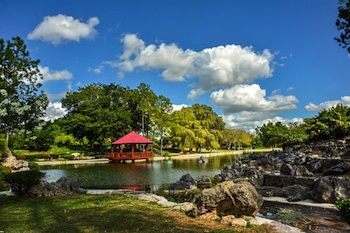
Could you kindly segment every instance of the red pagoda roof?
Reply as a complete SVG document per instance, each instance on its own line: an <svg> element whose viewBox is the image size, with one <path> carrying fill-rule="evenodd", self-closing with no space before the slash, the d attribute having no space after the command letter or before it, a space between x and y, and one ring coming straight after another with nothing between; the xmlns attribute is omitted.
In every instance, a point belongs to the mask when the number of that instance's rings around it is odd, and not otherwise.
<svg viewBox="0 0 350 233"><path fill-rule="evenodd" d="M140 135L133 131L128 134L117 140L112 143L113 145L126 144L153 144L153 142L146 138Z"/></svg>

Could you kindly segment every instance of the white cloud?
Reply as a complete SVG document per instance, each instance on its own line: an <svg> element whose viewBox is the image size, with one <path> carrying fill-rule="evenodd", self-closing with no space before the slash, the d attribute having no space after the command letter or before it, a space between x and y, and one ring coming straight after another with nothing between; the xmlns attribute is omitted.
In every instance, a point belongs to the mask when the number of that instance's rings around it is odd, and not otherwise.
<svg viewBox="0 0 350 233"><path fill-rule="evenodd" d="M274 113L286 110L295 109L298 102L297 98L294 96L290 96L274 95L266 98L266 91L260 88L260 86L256 84L251 85L237 85L227 89L222 89L211 93L210 97L213 105L218 107L222 109L224 114L243 112L245 111L252 112L261 112Z"/></svg>
<svg viewBox="0 0 350 233"><path fill-rule="evenodd" d="M124 52L120 57L120 63L109 62L110 65L119 67L120 73L122 75L127 72L131 72L138 68L146 70L162 70L161 76L168 81L182 81L196 77L200 82L192 84L193 90L189 93L188 97L193 99L202 94L218 87L229 87L233 85L251 82L259 78L264 78L271 77L273 72L272 61L274 56L268 50L264 50L261 54L254 52L252 47L242 47L238 45L229 45L203 49L202 51L197 52L189 49L184 50L175 44L168 44L162 43L158 46L153 44L146 46L144 41L140 39L134 34L126 34L122 40L124 47Z"/></svg>
<svg viewBox="0 0 350 233"><path fill-rule="evenodd" d="M81 38L92 38L98 33L94 27L100 23L97 17L93 17L89 19L86 24L81 21L70 16L60 14L55 16L46 16L43 20L32 32L28 34L28 39L37 39L57 45L65 40L70 41L75 41L79 42Z"/></svg>
<svg viewBox="0 0 350 233"><path fill-rule="evenodd" d="M46 121L52 121L56 119L60 118L67 114L67 110L64 108L63 108L61 103L59 102L50 102L46 110L46 113L44 117L42 118Z"/></svg>
<svg viewBox="0 0 350 233"><path fill-rule="evenodd" d="M346 106L350 107L350 96L344 96L339 100L325 101L325 102L318 104L320 105L316 105L313 103L309 103L309 104L305 106L305 110L308 111L315 111L319 112L325 109L329 109L336 106L338 104L342 104L345 106Z"/></svg>
<svg viewBox="0 0 350 233"><path fill-rule="evenodd" d="M246 131L253 134L255 133L255 129L269 122L275 123L279 121L280 122L284 124L292 123L296 123L300 124L304 122L302 118L298 118L286 119L279 116L274 116L274 114L266 112L254 112L244 111L242 112L224 115L222 117L228 128L238 128Z"/></svg>
<svg viewBox="0 0 350 233"><path fill-rule="evenodd" d="M91 72L97 74L103 73L102 72L104 68L105 67L101 65L96 68L93 68L89 67L88 70L88 72Z"/></svg>
<svg viewBox="0 0 350 233"><path fill-rule="evenodd" d="M54 101L59 100L65 97L66 96L66 92L62 92L64 93L54 94L47 94L48 98L50 101Z"/></svg>
<svg viewBox="0 0 350 233"><path fill-rule="evenodd" d="M39 69L41 73L43 76L43 80L39 80L42 82L50 81L65 80L69 80L73 78L73 74L67 70L53 71L48 68L50 67L43 67L39 66Z"/></svg>
<svg viewBox="0 0 350 233"><path fill-rule="evenodd" d="M178 105L176 104L171 105L173 106L173 111L178 111L182 109L182 108L189 107L189 106L185 104L180 104Z"/></svg>

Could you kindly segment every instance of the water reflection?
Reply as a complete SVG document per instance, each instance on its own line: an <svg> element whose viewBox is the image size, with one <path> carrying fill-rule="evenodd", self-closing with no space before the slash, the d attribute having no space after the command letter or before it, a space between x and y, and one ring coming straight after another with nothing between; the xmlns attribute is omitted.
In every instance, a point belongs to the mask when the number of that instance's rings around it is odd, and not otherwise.
<svg viewBox="0 0 350 233"><path fill-rule="evenodd" d="M189 173L195 178L205 175L212 177L215 175L220 173L224 164L231 166L237 158L237 155L228 155L222 156L208 158L208 163L198 163L196 159L184 160L171 160L149 163L106 164L89 164L69 165L47 166L42 167L42 171L46 173L45 180L51 182L58 180L61 177L73 178L79 182L83 188L124 188L139 189L155 191L179 180L182 175Z"/></svg>

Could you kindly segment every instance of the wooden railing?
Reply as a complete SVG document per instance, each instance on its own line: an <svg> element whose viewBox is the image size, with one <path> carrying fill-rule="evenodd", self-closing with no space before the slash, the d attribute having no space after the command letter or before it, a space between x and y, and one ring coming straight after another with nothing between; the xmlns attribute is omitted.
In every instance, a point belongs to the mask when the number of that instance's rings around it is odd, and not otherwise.
<svg viewBox="0 0 350 233"><path fill-rule="evenodd" d="M132 156L132 152L112 152L106 153L105 157L109 158L113 160L120 160L137 159L143 159L152 158L153 156L153 152L151 151L147 151L149 152L134 152Z"/></svg>

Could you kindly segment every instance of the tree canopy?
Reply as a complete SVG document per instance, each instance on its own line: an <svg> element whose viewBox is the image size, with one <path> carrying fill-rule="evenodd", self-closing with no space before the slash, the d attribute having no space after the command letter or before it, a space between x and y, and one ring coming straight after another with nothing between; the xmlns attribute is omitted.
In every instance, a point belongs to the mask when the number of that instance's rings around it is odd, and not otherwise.
<svg viewBox="0 0 350 233"><path fill-rule="evenodd" d="M31 58L24 42L20 37L15 37L5 42L3 39L0 39L0 129L6 133L7 142L10 134L15 130L31 130L40 122L40 118L45 114L45 110L48 104L48 99L42 90L39 94L39 89L41 86L40 79L42 79L42 75L39 70L38 65L40 61Z"/></svg>
<svg viewBox="0 0 350 233"><path fill-rule="evenodd" d="M334 39L339 43L339 45L342 47L347 49L348 53L350 53L350 0L339 0L338 15L336 22L337 29L340 31L340 36Z"/></svg>

